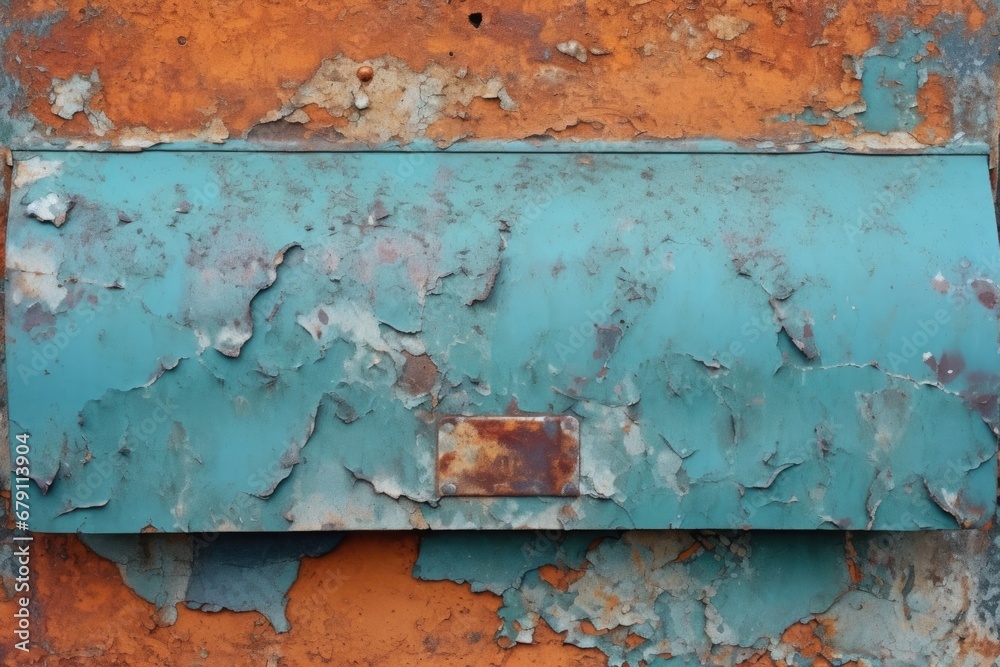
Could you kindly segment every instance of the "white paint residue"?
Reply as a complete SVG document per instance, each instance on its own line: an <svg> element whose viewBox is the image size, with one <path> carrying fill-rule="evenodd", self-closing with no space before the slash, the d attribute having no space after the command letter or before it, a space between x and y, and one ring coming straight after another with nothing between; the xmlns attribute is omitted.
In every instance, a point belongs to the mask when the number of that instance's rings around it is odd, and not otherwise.
<svg viewBox="0 0 1000 667"><path fill-rule="evenodd" d="M332 326L343 339L359 347L364 346L376 351L389 352L389 347L380 334L378 321L370 309L366 309L354 302L342 304L321 304L308 313L297 317L297 323L308 331L316 341L327 340L329 330Z"/></svg>
<svg viewBox="0 0 1000 667"><path fill-rule="evenodd" d="M58 228L66 221L68 213L72 206L72 200L62 195L54 193L50 193L31 202L27 205L26 212L37 219L44 222L50 222Z"/></svg>
<svg viewBox="0 0 1000 667"><path fill-rule="evenodd" d="M570 40L568 41L557 44L556 47L559 52L574 58L583 64L588 60L588 51L578 40Z"/></svg>
<svg viewBox="0 0 1000 667"><path fill-rule="evenodd" d="M709 19L707 25L710 31L714 33L717 38L727 41L732 40L748 31L751 26L750 22L738 17L729 15L718 14Z"/></svg>
<svg viewBox="0 0 1000 667"><path fill-rule="evenodd" d="M223 327L218 332L215 338L214 348L227 356L234 357L238 356L242 347L250 338L252 334L252 330L232 327Z"/></svg>
<svg viewBox="0 0 1000 667"><path fill-rule="evenodd" d="M7 257L11 289L11 297L15 306L27 301L36 301L44 304L50 312L55 312L67 295L67 291L57 278L58 264L56 257L37 247L26 249L10 247Z"/></svg>
<svg viewBox="0 0 1000 667"><path fill-rule="evenodd" d="M638 424L626 422L622 425L625 429L624 442L625 448L628 454L634 457L637 457L645 454L647 450L647 446L643 438Z"/></svg>
<svg viewBox="0 0 1000 667"><path fill-rule="evenodd" d="M671 490L679 496L683 496L686 492L686 489L682 489L677 479L677 474L681 469L684 461L675 453L669 449L665 449L657 455L655 463L655 468L658 478L662 479Z"/></svg>
<svg viewBox="0 0 1000 667"><path fill-rule="evenodd" d="M24 188L36 182L48 177L61 175L64 163L60 160L44 160L39 157L33 157L26 160L20 160L15 163L13 182L13 189Z"/></svg>
<svg viewBox="0 0 1000 667"><path fill-rule="evenodd" d="M64 119L69 120L73 118L75 114L83 111L88 107L90 99L94 93L100 90L99 77L96 68L89 77L75 74L67 80L54 78L51 85L50 100L52 113Z"/></svg>

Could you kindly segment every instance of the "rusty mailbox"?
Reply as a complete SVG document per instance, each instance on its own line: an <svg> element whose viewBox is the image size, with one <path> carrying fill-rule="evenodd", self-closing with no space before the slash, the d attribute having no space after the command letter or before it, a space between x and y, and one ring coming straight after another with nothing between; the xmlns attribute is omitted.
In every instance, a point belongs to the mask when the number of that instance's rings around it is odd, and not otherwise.
<svg viewBox="0 0 1000 667"><path fill-rule="evenodd" d="M12 444L30 438L35 530L93 532L457 528L807 528L912 530L980 526L995 513L998 410L997 241L986 155L690 154L580 145L552 152L528 145L488 151L281 152L163 149L134 153L16 151L7 240L6 346Z"/></svg>

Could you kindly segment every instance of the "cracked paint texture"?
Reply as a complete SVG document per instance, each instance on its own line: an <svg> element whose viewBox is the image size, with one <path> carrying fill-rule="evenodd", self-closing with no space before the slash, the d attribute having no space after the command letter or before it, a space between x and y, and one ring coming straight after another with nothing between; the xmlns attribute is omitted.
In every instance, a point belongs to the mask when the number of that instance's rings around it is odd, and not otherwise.
<svg viewBox="0 0 1000 667"><path fill-rule="evenodd" d="M503 600L497 637L502 644L530 643L536 628L552 628L577 647L600 649L610 665L870 665L996 665L998 656L997 589L993 572L1000 542L990 533L919 535L874 533L821 534L758 531L747 533L626 533L618 537L597 535L583 557L565 557L570 544L580 542L587 533L554 534L548 537L507 535L504 553L498 554L489 535L437 534L424 536L414 574L424 579L466 581L499 592Z"/></svg>
<svg viewBox="0 0 1000 667"><path fill-rule="evenodd" d="M8 357L12 425L34 437L35 526L49 530L92 532L459 528L782 528L903 529L973 527L989 521L995 506L998 371L995 230L984 156L800 156L588 154L199 153L154 151L141 154L77 154L74 170L56 167L62 153L17 154L8 237ZM448 414L495 415L525 413L573 414L580 422L580 498L440 498L434 481L436 420ZM60 227L38 217L36 201L70 201Z"/></svg>
<svg viewBox="0 0 1000 667"><path fill-rule="evenodd" d="M658 148L984 152L996 139L996 3L841 2L808 6L778 1L724 2L452 3L182 2L0 1L0 144L23 148L73 145L132 148L184 140L288 149L431 141L457 148L480 141L626 139L619 150ZM35 644L26 656L0 641L0 661L6 665L400 665L714 665L788 667L1000 664L1000 534L994 524L983 530L938 533L694 532L689 531L351 534L342 540L303 534L85 536L36 534L32 599ZM954 394L996 427L996 380L947 346L923 351L919 334L943 341L929 319L892 343L903 371L843 366L848 373L885 375L886 386L855 397L859 427L880 443L912 412L898 394L916 390L901 374L926 384L918 392ZM108 272L100 239L74 267L103 268L70 276L51 256L56 245L21 254L5 290L21 289L26 307L5 328L17 336L39 336L83 298L97 318L131 300L137 282L157 279L134 266L122 285ZM798 300L817 285L802 286L744 237L725 241L732 265L767 288L751 296L760 309L745 331L781 348L781 368L833 366L827 324ZM224 353L254 349L247 322L215 321L205 294L184 294L200 305L194 356L143 360L142 370L88 408L92 420L140 399L140 386ZM426 321L427 304L407 302L405 310L379 313L375 330L391 350L393 399L419 408L450 387L449 366L385 327ZM221 242L244 250L253 270L239 276L242 287L217 293L242 306L231 319L260 312L309 249L230 235ZM927 284L954 309L997 307L995 234L964 244L969 263L935 269ZM322 433L323 410L303 410L266 467L236 481L251 503L281 495ZM45 207L45 191L30 220L57 241L90 215L125 225L171 225L162 211L146 217L141 194L121 211L95 211L86 199L58 198ZM881 451L854 502L855 528L891 509L901 484ZM65 519L106 501L108 476L119 474L92 458L85 483L67 438L66 456L77 479ZM16 608L7 476L0 476L0 614L8 619ZM835 245L854 244L914 190L937 196L939 185L924 182L887 190L874 209L860 211ZM77 153L19 155L16 190L82 167ZM631 329L582 321L588 350L612 371ZM378 475L379 463L359 455L348 478L356 493L405 494ZM325 346L354 313L303 311L299 326ZM188 335L122 331L116 354L136 355L135 346L186 345ZM469 278L472 304L489 305L494 282L510 276L498 262ZM973 518L931 483L923 487L943 526ZM674 494L689 488L683 449L656 462ZM219 266L225 283L233 266L204 238L188 247L203 269ZM325 397L328 415L357 420L363 391ZM787 458L771 461L757 481L774 488L804 470ZM163 428L171 403L146 402L137 435ZM169 214L198 215L199 199L176 197L162 208ZM835 422L815 429L815 446L828 451L838 429ZM61 494L61 469L39 468L39 483ZM731 371L720 359L683 357L715 374ZM622 440L626 462L651 444L634 436ZM195 461L176 432L169 461ZM350 74L359 65L375 65L375 77L366 87ZM605 423L630 425L635 409L619 407ZM349 339L380 344L368 320ZM366 216L393 223L390 209L372 204ZM321 259L329 276L345 259L335 252ZM494 389L476 377L467 381L472 397ZM224 528L237 514L220 511L212 517ZM914 230L903 226L891 232L901 245ZM1 200L11 176L0 164ZM983 329L983 355L997 333ZM367 494L349 511L369 510ZM473 11L483 13L478 29L467 18Z"/></svg>
<svg viewBox="0 0 1000 667"><path fill-rule="evenodd" d="M268 565L295 553L307 553L288 592L286 632L278 632L263 616L276 597L271 586L243 586L241 593L259 613L222 610L204 617L204 597L177 583L201 547L215 548L214 537L156 535L85 537L109 561L98 557L74 536L36 535L36 628L40 642L28 656L4 654L4 665L72 663L75 659L98 665L163 661L197 664L267 664L287 666L330 664L522 665L615 665L814 666L995 665L1000 652L999 591L995 574L1000 557L1000 539L994 530L928 533L877 533L632 531L619 534L551 531L427 534L355 533L336 546L305 535L216 536L230 555L222 560L267 573ZM11 580L5 577L0 612L13 611ZM181 602L171 614L163 605Z"/></svg>
<svg viewBox="0 0 1000 667"><path fill-rule="evenodd" d="M788 2L627 2L463 3L271 2L249 6L205 0L167 3L133 0L94 5L85 0L31 0L4 7L2 88L7 94L2 134L21 148L48 144L135 147L173 141L223 142L237 140L303 147L405 144L421 139L446 145L466 139L623 139L801 150L810 147L867 151L986 147L996 142L996 9L993 3L953 0L932 4L898 0L873 0L800 7ZM364 82L354 74L361 65L373 68L373 76Z"/></svg>

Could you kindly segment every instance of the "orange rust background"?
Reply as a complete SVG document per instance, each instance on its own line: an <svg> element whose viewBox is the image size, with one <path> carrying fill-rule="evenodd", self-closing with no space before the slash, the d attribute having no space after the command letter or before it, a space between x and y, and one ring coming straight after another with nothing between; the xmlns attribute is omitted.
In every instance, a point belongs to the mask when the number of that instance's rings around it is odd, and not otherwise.
<svg viewBox="0 0 1000 667"><path fill-rule="evenodd" d="M6 639L0 647L7 665L247 665L293 667L319 664L481 666L577 665L588 667L607 664L602 653L562 644L561 638L542 624L533 643L506 650L494 641L500 597L486 593L471 593L469 587L449 582L421 582L410 576L417 553L417 536L386 533L349 536L335 551L317 559L304 558L298 579L290 591L287 615L293 629L278 635L260 614L224 611L212 614L179 606L177 623L168 627L157 627L154 608L122 583L117 566L96 556L73 536L35 536L33 565L34 601L45 609L35 617L33 649L28 655L17 654ZM15 608L10 601L0 604L0 615L9 619Z"/></svg>
<svg viewBox="0 0 1000 667"><path fill-rule="evenodd" d="M312 77L323 60L340 54L360 62L392 54L417 73L435 63L458 76L499 77L519 109L504 112L495 99L473 99L467 106L453 105L427 129L427 137L447 143L466 137L509 139L551 134L566 138L718 138L737 142L810 140L851 135L859 129L848 113L821 126L778 121L780 115L837 110L859 101L860 82L845 70L844 56L860 57L880 39L875 19L892 27L889 42L901 33L901 26L927 27L938 16L959 16L967 36L983 28L988 18L973 0L943 0L939 3L891 0L838 3L836 16L826 16L824 5L771 0L678 1L612 0L519 2L512 0L377 3L366 0L326 3L316 0L237 2L214 0L116 0L96 7L88 0L22 0L11 8L13 31L4 46L4 68L24 85L27 110L58 137L96 138L83 113L67 121L51 113L48 92L53 79L99 70L102 90L90 101L93 111L104 111L117 128L102 139L112 141L125 130L140 128L178 139L193 136L214 121L217 138L244 136L268 114L288 103L298 85ZM912 136L929 145L943 143L952 133L949 81L938 78L921 87L918 103L924 119ZM311 119L294 131L321 136L350 122L313 105L305 108ZM67 14L39 39L15 27L60 9ZM578 40L588 48L607 51L582 63L554 48L567 40ZM478 30L468 20L472 11L484 16ZM717 61L705 57L715 48L725 52ZM938 55L933 40L926 45L930 59Z"/></svg>

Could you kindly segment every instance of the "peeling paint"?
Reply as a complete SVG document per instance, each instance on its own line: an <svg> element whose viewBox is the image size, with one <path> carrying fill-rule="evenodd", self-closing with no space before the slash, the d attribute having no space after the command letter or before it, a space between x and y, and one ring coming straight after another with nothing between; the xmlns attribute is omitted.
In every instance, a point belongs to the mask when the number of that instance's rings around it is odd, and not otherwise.
<svg viewBox="0 0 1000 667"><path fill-rule="evenodd" d="M431 64L422 72L412 71L402 59L386 56L365 62L373 69L373 78L367 82L360 81L356 74L361 63L341 55L324 61L313 76L302 84L283 108L265 116L262 122L273 123L305 109L322 109L328 117L345 119L347 124L338 124L337 131L344 139L374 145L392 142L408 143L425 136L428 127L445 116L463 115L461 108L469 106L474 99L499 99L504 110L514 110L517 106L498 77L482 78L470 75L458 77L442 66Z"/></svg>
<svg viewBox="0 0 1000 667"><path fill-rule="evenodd" d="M448 341L427 340L435 320L469 310L494 315L513 285L523 295L545 274L582 284L604 265L630 265L619 256L581 257L558 251L577 231L559 237L534 275L506 255L526 227L549 223L566 204L557 178L537 171L538 197L511 196L518 204L469 245L482 250L443 267L454 248L424 245L444 219L468 224L469 210L444 204L469 169L439 173L418 216L423 235L399 222L411 216L382 191L349 191L361 203L319 211L300 188L252 232L287 219L331 238L278 253L291 238L236 236L227 225L185 245L160 247L163 227L188 230L220 195L228 204L215 218L257 220L249 204L261 183L223 175L237 160L181 193L135 189L116 200L79 200L63 226L18 217L38 238L8 248L8 335L42 345L22 368L9 367L11 384L31 385L100 338L116 381L82 386L79 419L131 434L109 445L116 467L53 424L52 456L38 462L34 479L66 521L117 509L110 492L146 449L163 446L166 458L150 464L195 472L155 491L170 504L170 518L141 530L189 530L201 510L223 531L247 528L249 506L272 505L294 529L358 528L348 517L409 528L523 526L526 512L545 528L527 533L399 534L313 535L89 535L80 537L36 534L32 610L36 643L28 656L0 652L4 664L257 664L286 667L363 661L372 665L691 665L888 667L894 665L991 666L1000 652L1000 540L996 528L961 533L561 532L586 523L634 525L649 520L625 501L648 489L704 507L728 502L754 508L759 521L786 522L797 505L848 507L850 515L827 511L824 527L879 527L889 514L901 528L962 525L986 512L954 489L969 476L985 489L995 472L986 450L907 480L893 457L912 441L915 417L931 402L1000 429L996 343L996 235L954 239L967 256L924 266L909 287L941 302L893 327L875 305L897 299L894 291L827 302L816 295L834 292L767 230L720 239L704 228L663 243L670 251L619 276L622 299L579 309L552 349L508 375L466 371L497 353L469 326ZM0 1L0 145L135 149L190 140L195 148L353 149L360 142L428 150L425 139L460 150L500 149L590 150L574 141L628 139L607 150L946 152L997 152L995 8L990 2L848 2L813 8L780 1L726 4L626 2L554 6L434 4L182 2ZM526 508L494 503L481 514L442 514L435 504L430 450L400 480L392 451L365 452L353 430L379 414L371 392L393 397L389 421L420 415L417 428L432 428L434 410L481 411L573 409L603 441L583 462L583 488L602 510L553 503ZM757 448L771 458L753 464L735 489L713 481L705 443L648 431L653 395L618 373L650 326L635 315L693 274L709 282L732 270L746 283L736 334L680 343L656 383L686 400L671 416L706 432L695 404L714 401L716 456ZM226 418L245 421L319 362L315 381L335 384L325 396L289 396L274 432L248 429L244 438L274 440L263 459L228 478L182 426L196 410L219 415L219 404L175 403L161 388L224 385L232 397ZM799 451L774 450L755 436L772 420L745 388L766 382L772 373L796 388L841 377L850 390L814 426ZM916 194L939 197L939 182L908 177L840 219L822 206L801 216L800 235L832 225L827 254L884 233L885 248L907 247L913 230L890 220ZM14 216L48 195L74 196L62 183L82 169L75 152L16 155ZM168 260L195 248L215 277L215 298L239 305L240 324L210 318L212 292L157 295L155 286L194 269ZM778 215L792 199L752 177L760 165L750 156L735 185L752 190L749 206L728 210L733 219ZM0 614L13 614L15 565L9 539L9 478L3 478ZM159 298L199 302L193 321L178 307L169 325L101 330L90 323L143 311L153 323L166 317ZM212 483L237 486L248 501L222 508L195 494L199 468ZM533 401L509 381L531 371L563 393ZM846 491L828 477L839 456L871 472ZM949 244L948 220L967 214L962 202L927 223L928 243ZM395 291L393 308L375 299L347 309L338 299L363 288ZM689 183L664 187L661 174L636 174L657 198L682 198ZM425 155L403 153L388 171L405 178L429 168ZM881 255L870 266L898 291L904 271ZM767 350L761 378L739 374L746 357ZM970 327L972 317L984 332L974 352L955 334ZM864 452L851 451L844 416L870 443ZM323 301L301 297L323 278L336 285ZM638 221L624 218L608 232L627 241ZM579 63L556 48L574 37L584 50ZM632 468L649 468L655 484L629 485ZM311 83L328 105L295 104ZM843 198L865 185L839 181L829 186ZM348 502L330 502L328 488L351 489ZM934 517L905 512L914 495ZM252 373L233 375L231 366L257 361ZM807 410L790 391L785 410ZM4 201L11 171L0 169ZM654 280L666 266L680 278ZM673 215L697 218L690 204Z"/></svg>
<svg viewBox="0 0 1000 667"><path fill-rule="evenodd" d="M988 522L995 505L997 405L996 307L990 307L996 258L989 253L995 229L984 156L917 157L586 154L202 153L159 151L140 154L86 154L86 168L49 174L14 191L9 232L8 354L12 419L36 439L36 524L61 531L201 531L456 528L778 527L900 529L971 527ZM568 497L450 497L435 481L439 418L532 413L579 419L579 489L549 488ZM77 204L62 227L38 224L34 203L54 191Z"/></svg>
<svg viewBox="0 0 1000 667"><path fill-rule="evenodd" d="M75 204L74 200L66 198L55 193L50 193L29 203L25 210L27 214L43 222L50 222L56 227L60 227L65 223L72 208Z"/></svg>
<svg viewBox="0 0 1000 667"><path fill-rule="evenodd" d="M991 585L969 588L977 570L997 555L989 534L912 536L881 534L847 536L846 546L860 554L858 578L851 579L843 536L781 533L632 533L615 536L576 533L553 538L509 535L503 541L487 536L432 535L424 537L414 575L429 580L449 579L502 594L500 642L532 642L532 628L547 626L564 635L567 643L604 652L610 665L638 664L757 665L857 665L928 664L981 665L995 659L998 643L996 616L989 612L998 592ZM568 557L563 539L590 546ZM955 551L969 554L961 565L954 560ZM461 558L466 549L477 557Z"/></svg>
<svg viewBox="0 0 1000 667"><path fill-rule="evenodd" d="M79 22L68 0L51 3L23 3L10 9L11 23L0 35L6 41L3 84L12 101L7 122L16 127L19 149L62 144L132 148L173 141L223 142L248 139L253 143L303 147L406 145L425 138L445 146L469 140L554 138L562 141L644 139L662 147L771 150L919 151L942 147L960 151L988 149L996 140L995 72L998 60L990 32L996 9L968 0L954 0L915 9L907 2L854 2L819 10L773 2L715 6L644 3L599 8L505 5L480 12L478 28L458 6L310 6L302 14L281 3L240 11L197 0L165 15L144 0L108 5ZM373 67L372 79L358 79L358 67ZM685 92L661 103L666 90ZM282 25L279 41L270 30Z"/></svg>

